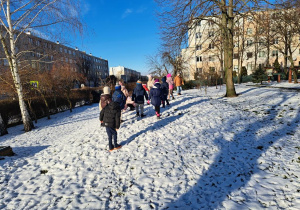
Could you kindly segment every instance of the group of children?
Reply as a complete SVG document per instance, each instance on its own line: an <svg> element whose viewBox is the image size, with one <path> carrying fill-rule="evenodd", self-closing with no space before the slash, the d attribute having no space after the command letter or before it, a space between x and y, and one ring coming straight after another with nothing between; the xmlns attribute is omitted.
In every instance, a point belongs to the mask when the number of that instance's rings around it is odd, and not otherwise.
<svg viewBox="0 0 300 210"><path fill-rule="evenodd" d="M109 139L109 151L113 151L122 147L117 142L117 132L120 127L121 122L123 122L121 119L121 111L126 110L129 105L132 111L132 106L135 107L137 117L145 117L144 110L145 98L148 104L153 104L157 118L160 118L160 106L165 109L165 105L170 106L169 102L171 95L173 100L174 98L173 94L174 82L173 82L171 74L169 74L161 79L162 83L159 82L159 79L155 79L150 75L148 75L149 80L147 85L143 85L141 81L138 80L132 94L132 97L130 97L127 90L121 81L118 82L115 87L115 91L111 96L110 92L110 88L106 86L103 89L103 94L101 94L99 103L100 115L100 119L101 125L106 127L106 131ZM112 139L114 139L114 144L112 143Z"/></svg>

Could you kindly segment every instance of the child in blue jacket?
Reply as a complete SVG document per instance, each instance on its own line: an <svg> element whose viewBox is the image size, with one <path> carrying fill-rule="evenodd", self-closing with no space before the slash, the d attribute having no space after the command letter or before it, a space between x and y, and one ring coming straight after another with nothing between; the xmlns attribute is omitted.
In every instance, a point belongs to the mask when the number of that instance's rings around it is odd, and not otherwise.
<svg viewBox="0 0 300 210"><path fill-rule="evenodd" d="M142 83L139 79L136 84L136 86L134 90L133 91L132 96L132 100L135 102L136 106L136 116L144 117L145 116L144 113L144 99L145 97L147 101L148 99L148 95L145 89L143 88ZM139 111L140 108L140 113Z"/></svg>
<svg viewBox="0 0 300 210"><path fill-rule="evenodd" d="M151 100L151 104L155 107L155 110L157 118L160 118L160 108L162 97L162 93L161 84L159 83L159 79L155 79L155 82L153 87L150 91L149 98Z"/></svg>

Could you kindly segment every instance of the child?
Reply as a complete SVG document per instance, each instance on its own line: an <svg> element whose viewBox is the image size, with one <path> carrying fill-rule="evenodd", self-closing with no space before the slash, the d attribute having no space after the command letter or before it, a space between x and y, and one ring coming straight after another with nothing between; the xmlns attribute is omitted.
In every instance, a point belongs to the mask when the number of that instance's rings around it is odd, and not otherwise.
<svg viewBox="0 0 300 210"><path fill-rule="evenodd" d="M100 119L101 125L105 126L109 141L109 150L110 152L117 149L120 149L121 147L122 146L117 143L117 132L120 127L120 121L121 111L119 103L115 102L111 102L106 106L104 107L100 113ZM114 138L114 146L112 143L112 138Z"/></svg>
<svg viewBox="0 0 300 210"><path fill-rule="evenodd" d="M169 89L168 100L170 100L170 96L172 96L172 100L174 100L175 99L173 94L174 84L172 77L172 75L171 74L167 74L167 80L166 81L169 85Z"/></svg>
<svg viewBox="0 0 300 210"><path fill-rule="evenodd" d="M151 101L151 103L155 108L155 110L157 118L160 118L160 107L162 98L162 94L161 85L159 82L159 79L155 79L155 82L153 87L150 91L150 93L149 97Z"/></svg>
<svg viewBox="0 0 300 210"><path fill-rule="evenodd" d="M165 108L165 101L167 104L167 106L169 106L169 102L167 98L169 91L169 85L166 81L166 77L165 76L161 79L162 83L161 85L162 93L162 106L163 104L162 108Z"/></svg>
<svg viewBox="0 0 300 210"><path fill-rule="evenodd" d="M110 88L107 86L106 85L103 89L103 94L101 94L99 104L99 109L100 111L107 105L112 101L112 98L110 94Z"/></svg>
<svg viewBox="0 0 300 210"><path fill-rule="evenodd" d="M147 116L143 114L144 110L144 96L148 101L148 95L145 89L143 88L142 83L139 79L136 84L136 86L134 90L133 89L132 100L135 102L136 106L136 116L140 116L138 115L141 114L140 117L142 117ZM140 111L139 113L139 109L140 107Z"/></svg>
<svg viewBox="0 0 300 210"><path fill-rule="evenodd" d="M115 87L115 91L112 96L112 101L117 102L119 105L121 110L123 110L125 107L126 101L126 97L122 91L121 90L121 86L118 82ZM123 117L121 116L120 120L121 119L121 122L124 122L124 120L122 120L121 118Z"/></svg>

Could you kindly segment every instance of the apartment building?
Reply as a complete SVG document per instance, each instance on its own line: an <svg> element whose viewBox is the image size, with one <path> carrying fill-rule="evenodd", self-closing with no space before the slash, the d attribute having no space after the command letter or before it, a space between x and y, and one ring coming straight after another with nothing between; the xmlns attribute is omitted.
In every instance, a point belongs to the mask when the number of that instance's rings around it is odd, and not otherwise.
<svg viewBox="0 0 300 210"><path fill-rule="evenodd" d="M108 60L88 54L86 52L78 50L78 48L72 48L62 44L59 41L55 42L50 41L33 35L29 32L20 35L17 42L18 63L21 70L24 69L40 71L49 71L53 68L54 64L60 63L64 65L68 65L74 72L78 72L84 74L87 79L85 86L95 87L101 85L104 80L109 74ZM0 46L0 68L3 69L8 68L8 62L4 54L2 46Z"/></svg>
<svg viewBox="0 0 300 210"><path fill-rule="evenodd" d="M257 12L248 16L247 15L236 17L235 23L234 34L233 68L233 71L239 72L244 66L247 70L248 75L252 74L259 65L266 67L270 65L272 66L277 58L279 63L283 68L286 59L280 50L284 48L284 44L281 38L275 33L266 33L266 27L260 22L259 24L256 20L266 19L271 20L274 18L274 11L267 11L265 12ZM195 73L205 74L206 73L216 73L222 77L224 75L223 62L222 42L218 25L219 18L212 17L205 20L203 20L196 22L194 27L188 31L188 47L181 50L181 55L186 62L186 67L183 75L186 80L193 80ZM292 38L292 51L294 66L299 67L300 65L300 34ZM287 61L287 68L291 65L291 61Z"/></svg>
<svg viewBox="0 0 300 210"><path fill-rule="evenodd" d="M110 67L109 75L114 75L117 79L121 79L125 81L126 82L134 82L141 78L141 73L137 71L127 68L123 66L119 66L115 67Z"/></svg>

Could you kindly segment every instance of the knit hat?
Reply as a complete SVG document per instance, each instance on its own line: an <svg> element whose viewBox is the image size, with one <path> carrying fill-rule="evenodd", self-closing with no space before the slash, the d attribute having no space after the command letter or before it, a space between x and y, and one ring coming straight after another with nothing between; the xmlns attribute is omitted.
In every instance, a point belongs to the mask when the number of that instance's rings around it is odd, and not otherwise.
<svg viewBox="0 0 300 210"><path fill-rule="evenodd" d="M141 84L143 83L139 80L137 82L138 85L138 83Z"/></svg>
<svg viewBox="0 0 300 210"><path fill-rule="evenodd" d="M173 76L169 73L168 75L167 73L167 77L171 77Z"/></svg>
<svg viewBox="0 0 300 210"><path fill-rule="evenodd" d="M115 90L121 90L121 87L119 83L117 81L115 88Z"/></svg>
<svg viewBox="0 0 300 210"><path fill-rule="evenodd" d="M109 87L107 86L106 85L103 89L103 94L110 94L110 90L111 91Z"/></svg>
<svg viewBox="0 0 300 210"><path fill-rule="evenodd" d="M159 79L155 79L154 81L155 83L159 82Z"/></svg>

